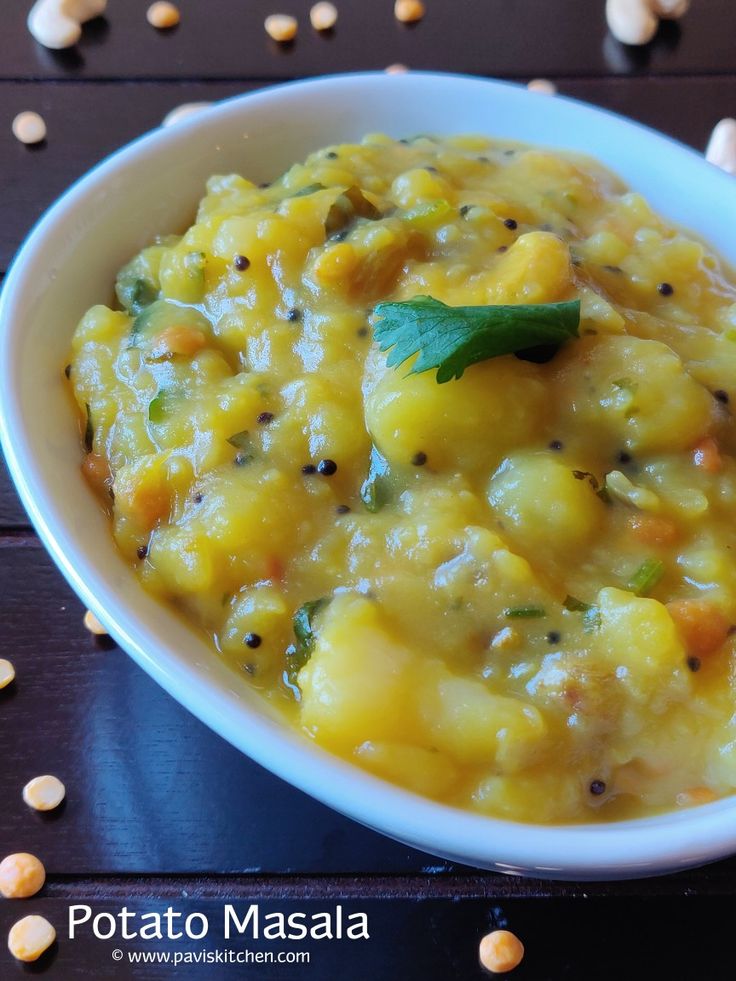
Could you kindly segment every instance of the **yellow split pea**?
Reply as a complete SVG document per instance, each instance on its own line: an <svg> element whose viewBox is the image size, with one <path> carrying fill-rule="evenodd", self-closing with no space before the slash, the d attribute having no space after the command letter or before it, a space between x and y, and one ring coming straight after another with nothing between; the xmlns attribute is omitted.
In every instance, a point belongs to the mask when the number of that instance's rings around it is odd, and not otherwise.
<svg viewBox="0 0 736 981"><path fill-rule="evenodd" d="M43 887L46 875L44 866L37 857L29 853L15 853L5 857L0 864L0 894L6 898L28 898L34 895Z"/></svg>
<svg viewBox="0 0 736 981"><path fill-rule="evenodd" d="M280 43L284 43L293 40L296 35L298 27L298 23L296 18L290 15L282 14L272 14L265 18L264 25L267 34L274 40Z"/></svg>
<svg viewBox="0 0 736 981"><path fill-rule="evenodd" d="M17 959L23 962L31 963L39 959L44 952L53 944L56 938L56 931L50 922L40 915L29 915L14 924L9 931L8 940L8 947L12 955Z"/></svg>
<svg viewBox="0 0 736 981"><path fill-rule="evenodd" d="M731 272L710 248L657 215L643 198L590 158L471 135L451 137L370 135L360 142L324 147L279 175L212 176L190 229L152 242L119 272L115 308L97 304L83 316L72 341L70 382L88 440L84 469L110 515L115 541L145 587L209 635L219 655L309 739L385 779L475 813L533 822L603 821L654 813L736 790L736 569L736 426L736 286ZM461 346L449 363L437 347L451 329L477 343L505 332L511 352L469 364ZM527 316L551 326L572 315L575 335L562 346L531 344ZM374 339L386 327L384 301L410 357L394 368ZM463 375L440 385L435 370L412 372L418 348ZM412 334L424 295L444 304L421 339Z"/></svg>

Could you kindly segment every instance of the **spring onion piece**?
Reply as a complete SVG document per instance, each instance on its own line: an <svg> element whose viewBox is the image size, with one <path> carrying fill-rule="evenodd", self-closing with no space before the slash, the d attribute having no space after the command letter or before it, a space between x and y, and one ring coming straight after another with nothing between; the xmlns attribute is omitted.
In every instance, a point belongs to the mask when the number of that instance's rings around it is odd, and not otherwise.
<svg viewBox="0 0 736 981"><path fill-rule="evenodd" d="M94 431L90 406L89 403L85 403L86 416L86 420L84 436L84 443L86 452L91 453L93 449Z"/></svg>
<svg viewBox="0 0 736 981"><path fill-rule="evenodd" d="M638 596L644 596L648 595L661 579L664 573L664 565L662 561L655 559L647 559L641 565L634 574L627 585L628 590L634 593Z"/></svg>
<svg viewBox="0 0 736 981"><path fill-rule="evenodd" d="M522 606L524 607L506 608L503 614L508 618L528 619L546 617L546 611L544 608L535 606Z"/></svg>
<svg viewBox="0 0 736 981"><path fill-rule="evenodd" d="M388 462L374 445L371 452L368 474L361 487L360 495L366 509L373 513L380 511L387 502L390 495L390 490L388 482Z"/></svg>

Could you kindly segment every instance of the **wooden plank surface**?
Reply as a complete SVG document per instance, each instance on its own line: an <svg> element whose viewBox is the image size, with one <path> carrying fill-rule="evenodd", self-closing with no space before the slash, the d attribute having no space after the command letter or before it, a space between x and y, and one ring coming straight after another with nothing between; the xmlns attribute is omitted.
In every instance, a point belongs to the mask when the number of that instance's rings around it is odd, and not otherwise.
<svg viewBox="0 0 736 981"><path fill-rule="evenodd" d="M64 84L0 82L0 271L6 268L31 225L65 188L106 155L159 124L169 110L185 101L212 101L257 89L257 82L131 82L119 84L71 81ZM560 79L559 85L561 93L601 105L662 130L702 151L712 128L722 116L736 114L736 76L689 79L675 77L639 79ZM38 110L48 122L48 140L40 147L23 147L11 135L10 122L16 113L25 109Z"/></svg>
<svg viewBox="0 0 736 981"><path fill-rule="evenodd" d="M35 969L61 981L79 978L260 977L325 979L479 978L477 938L491 925L509 925L528 945L519 979L699 978L715 981L732 976L731 926L736 904L736 859L667 877L624 883L556 883L479 873L412 850L354 824L278 780L220 740L157 687L121 650L91 638L80 624L83 610L33 535L4 471L0 465L0 653L16 662L19 681L0 694L0 853L27 849L42 856L50 873L47 887L22 912L42 912L58 927L61 941ZM24 28L28 3L6 4L0 63L0 271L5 269L30 226L63 189L106 154L158 124L167 111L183 101L220 99L282 79L404 62L414 68L443 69L524 80L539 75L557 79L561 93L590 101L655 126L701 150L715 121L736 112L736 4L731 0L697 0L681 25L665 25L652 46L626 49L606 34L601 0L429 0L426 20L410 29L394 22L391 0L342 0L337 31L318 37L307 25L308 0L290 0L287 11L299 14L302 26L296 44L280 49L262 33L262 18L276 8L265 0L180 0L183 22L173 33L157 34L144 22L147 0L111 0L108 18L88 24L78 49L56 54L37 47ZM222 947L222 904L260 902L263 912L326 909L339 901L370 912L372 939L364 945L316 942L302 946L314 957L310 966L186 969L113 962L114 940L66 939L64 925L70 903L92 903L97 911L118 909L204 911L213 919L207 948ZM58 772L70 789L60 813L44 817L28 812L19 795L25 779L39 772ZM49 126L49 140L36 149L22 147L9 135L12 116L26 107L42 112ZM18 904L0 901L0 935L20 915ZM0 948L0 979L22 975ZM163 944L159 950L195 950L195 943Z"/></svg>
<svg viewBox="0 0 736 981"><path fill-rule="evenodd" d="M393 15L393 0L342 0L337 28L330 35L319 35L309 27L308 13L312 0L290 0L280 8L299 17L301 28L294 44L279 47L263 31L264 18L279 8L270 0L179 0L183 19L174 31L156 32L145 23L145 12L150 0L118 0L110 3L107 16L89 24L77 49L56 54L39 47L24 30L26 3L6 3L4 30L8 39L0 64L0 76L8 78L166 78L271 79L347 71L380 69L397 61L416 69L455 71L516 78L542 74L593 75L644 73L678 74L732 72L734 64L734 30L736 14L732 0L696 0L691 13L679 23L663 23L655 42L643 49L626 49L607 34L603 0L427 0L427 16L417 25L398 24Z"/></svg>

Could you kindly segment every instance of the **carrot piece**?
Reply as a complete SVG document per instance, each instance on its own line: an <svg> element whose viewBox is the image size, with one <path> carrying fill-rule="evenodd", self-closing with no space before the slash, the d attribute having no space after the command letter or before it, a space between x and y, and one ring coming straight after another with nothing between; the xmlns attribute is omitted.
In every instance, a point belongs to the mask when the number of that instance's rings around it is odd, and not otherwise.
<svg viewBox="0 0 736 981"><path fill-rule="evenodd" d="M157 338L153 354L158 357L173 355L193 356L206 345L206 335L200 329L183 325L175 325L166 328Z"/></svg>
<svg viewBox="0 0 736 981"><path fill-rule="evenodd" d="M278 556L272 555L266 559L266 578L274 582L277 581L282 580L285 572L284 564Z"/></svg>
<svg viewBox="0 0 736 981"><path fill-rule="evenodd" d="M635 513L629 519L629 528L634 538L639 542L646 545L660 545L672 543L677 537L677 529L674 523L669 519L645 513Z"/></svg>
<svg viewBox="0 0 736 981"><path fill-rule="evenodd" d="M708 436L698 442L693 449L693 458L695 465L701 467L708 473L715 473L720 471L722 467L722 460L716 440L712 437Z"/></svg>
<svg viewBox="0 0 736 981"><path fill-rule="evenodd" d="M81 468L84 476L96 492L101 493L106 492L112 484L112 477L109 464L106 458L100 454L94 453L88 453L85 457Z"/></svg>
<svg viewBox="0 0 736 981"><path fill-rule="evenodd" d="M689 655L702 657L713 653L723 645L729 633L730 621L708 600L687 599L673 601L667 604L667 609L677 628Z"/></svg>

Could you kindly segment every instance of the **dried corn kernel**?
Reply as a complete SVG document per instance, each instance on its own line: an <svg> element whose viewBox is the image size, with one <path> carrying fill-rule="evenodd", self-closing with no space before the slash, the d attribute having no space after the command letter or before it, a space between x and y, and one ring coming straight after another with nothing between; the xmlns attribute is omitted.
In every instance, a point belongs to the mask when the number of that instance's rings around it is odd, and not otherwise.
<svg viewBox="0 0 736 981"><path fill-rule="evenodd" d="M158 0L148 8L146 16L149 24L159 30L169 29L179 24L181 18L179 9L172 3L167 0Z"/></svg>
<svg viewBox="0 0 736 981"><path fill-rule="evenodd" d="M14 135L21 143L27 144L35 144L43 141L47 134L47 128L44 120L38 113L31 111L25 111L17 114L12 123L12 131Z"/></svg>
<svg viewBox="0 0 736 981"><path fill-rule="evenodd" d="M53 810L60 805L65 795L65 788L63 783L56 777L52 775L44 775L31 779L23 789L22 796L26 804L36 810L43 811Z"/></svg>
<svg viewBox="0 0 736 981"><path fill-rule="evenodd" d="M54 928L44 917L37 915L29 915L14 924L9 933L8 940L8 946L11 953L16 959L25 962L34 962L53 944L56 938L56 932Z"/></svg>
<svg viewBox="0 0 736 981"><path fill-rule="evenodd" d="M522 961L524 954L524 948L520 940L512 932L505 930L495 930L481 938L479 949L479 959L481 964L485 969L494 973L506 973L517 967Z"/></svg>
<svg viewBox="0 0 736 981"><path fill-rule="evenodd" d="M98 619L92 611L88 610L84 616L83 622L87 630L96 635L102 636L108 634L107 630L104 626Z"/></svg>
<svg viewBox="0 0 736 981"><path fill-rule="evenodd" d="M420 20L424 17L426 10L423 0L396 0L394 8L395 18L401 22L406 23L415 22Z"/></svg>
<svg viewBox="0 0 736 981"><path fill-rule="evenodd" d="M291 15L279 14L274 14L267 16L264 22L264 26L267 33L273 40L282 43L291 41L296 36L298 24L297 19Z"/></svg>
<svg viewBox="0 0 736 981"><path fill-rule="evenodd" d="M7 687L15 678L15 669L12 663L6 659L0 659L0 689Z"/></svg>
<svg viewBox="0 0 736 981"><path fill-rule="evenodd" d="M29 898L34 895L43 887L46 875L44 867L40 860L30 853L14 853L4 858L0 864L0 893L4 898L15 899Z"/></svg>
<svg viewBox="0 0 736 981"><path fill-rule="evenodd" d="M334 4L323 0L314 5L310 11L310 21L314 29L320 31L324 31L332 29L337 21L338 13L337 9Z"/></svg>

